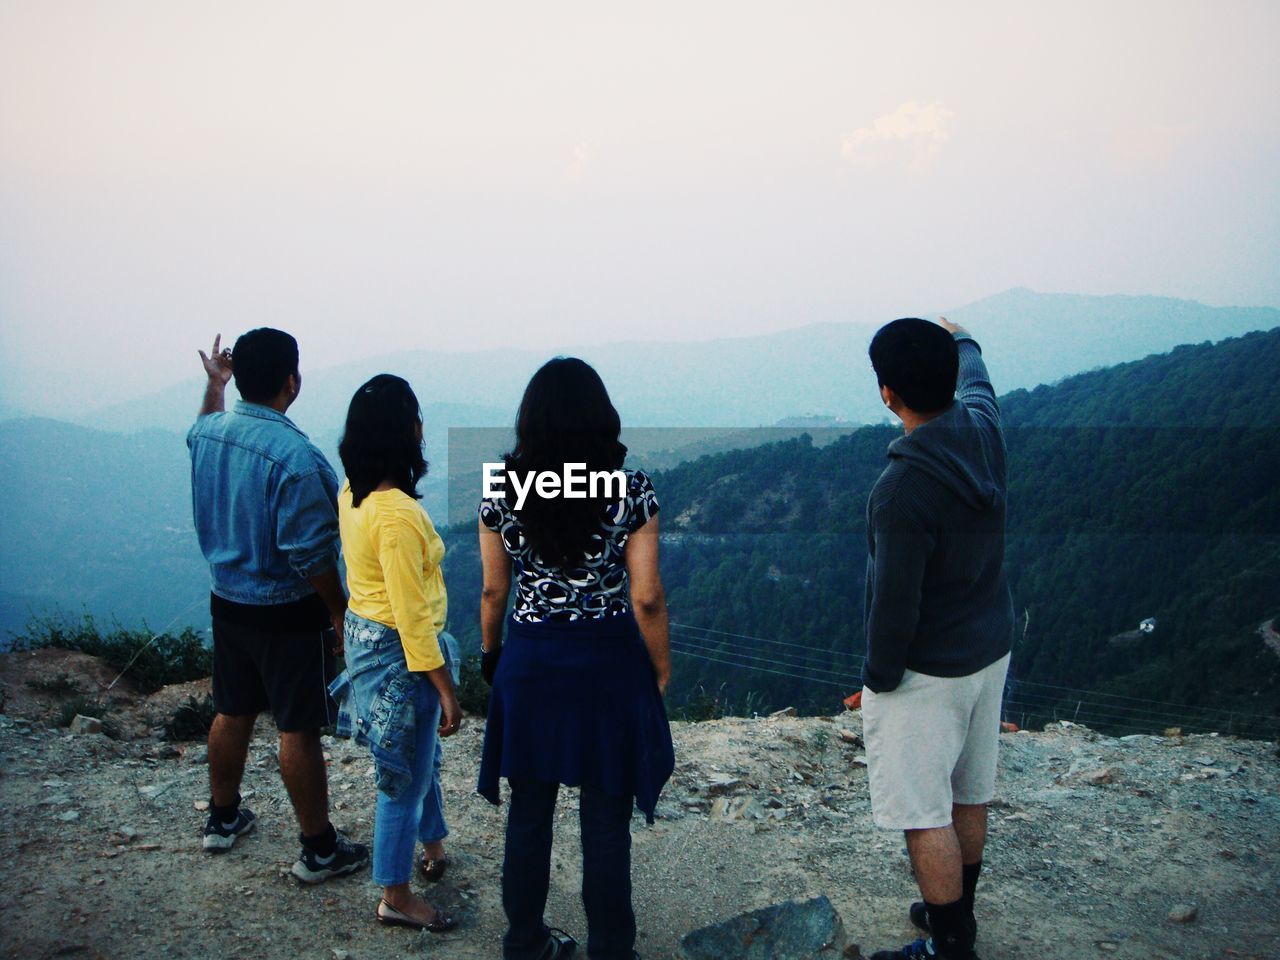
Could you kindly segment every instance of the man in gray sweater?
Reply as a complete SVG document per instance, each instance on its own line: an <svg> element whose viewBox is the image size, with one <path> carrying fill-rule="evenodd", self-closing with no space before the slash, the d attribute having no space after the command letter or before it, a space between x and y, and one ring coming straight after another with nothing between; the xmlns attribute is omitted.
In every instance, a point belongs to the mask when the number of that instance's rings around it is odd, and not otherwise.
<svg viewBox="0 0 1280 960"><path fill-rule="evenodd" d="M974 897L986 836L986 805L994 795L1001 699L1012 645L1013 609L1003 564L1006 499L1006 455L999 409L978 344L965 331L941 318L938 324L910 317L886 325L874 337L869 351L884 403L903 423L905 435L888 446L889 462L869 497L865 625L868 646L862 699L873 816L879 827L903 831L924 902L911 905L911 920L932 937L873 955L872 960L975 959Z"/></svg>

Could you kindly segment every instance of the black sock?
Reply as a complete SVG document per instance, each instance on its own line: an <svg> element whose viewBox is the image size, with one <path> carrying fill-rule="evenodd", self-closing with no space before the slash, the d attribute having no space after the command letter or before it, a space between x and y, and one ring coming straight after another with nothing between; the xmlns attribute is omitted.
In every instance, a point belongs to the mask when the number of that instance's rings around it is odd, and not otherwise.
<svg viewBox="0 0 1280 960"><path fill-rule="evenodd" d="M300 835L300 840L305 847L319 857L326 858L334 854L336 846L336 830L330 822L324 831L319 834L312 836Z"/></svg>
<svg viewBox="0 0 1280 960"><path fill-rule="evenodd" d="M238 792L234 801L230 806L220 806L215 803L211 796L209 809L211 817L219 824L230 824L236 820L242 799Z"/></svg>
<svg viewBox="0 0 1280 960"><path fill-rule="evenodd" d="M974 937L971 928L968 909L963 898L947 904L934 904L926 901L926 905L933 942L939 956L948 960L968 960L973 954Z"/></svg>
<svg viewBox="0 0 1280 960"><path fill-rule="evenodd" d="M974 907L976 888L983 864L982 859L972 864L963 864L962 868L963 892L963 899L970 914L974 913Z"/></svg>

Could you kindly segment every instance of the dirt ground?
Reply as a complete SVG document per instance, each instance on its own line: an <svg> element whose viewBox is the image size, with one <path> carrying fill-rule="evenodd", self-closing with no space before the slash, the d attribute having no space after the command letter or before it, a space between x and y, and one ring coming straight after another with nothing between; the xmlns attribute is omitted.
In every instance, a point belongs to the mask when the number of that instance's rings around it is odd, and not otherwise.
<svg viewBox="0 0 1280 960"><path fill-rule="evenodd" d="M298 852L296 829L278 774L272 730L262 721L244 781L247 803L261 818L259 830L222 856L199 849L208 784L202 744L167 744L152 734L157 717L191 692L171 690L116 706L130 740L49 727L59 696L38 694L25 682L58 665L5 663L0 659L5 714L0 715L0 855L12 868L0 873L0 897L8 906L0 931L0 956L15 958L261 958L271 960L358 960L424 956L495 959L504 925L499 893L503 814L473 793L483 724L473 719L446 746L444 782L451 828L449 875L426 895L463 922L447 936L379 928L372 919L378 893L365 872L315 888L300 888L286 872ZM1280 958L1280 765L1276 745L1214 736L1143 736L1113 739L1067 723L1043 732L1002 735L1000 780L979 904L979 953L987 960L1022 958ZM825 893L842 915L850 939L868 953L915 938L904 916L914 888L901 836L876 830L871 823L858 713L838 717L737 719L673 725L679 765L652 828L634 819L634 894L645 960L670 957L683 933L748 909ZM368 755L348 742L327 740L334 821L358 839L369 840L374 797ZM559 809L548 920L584 939L575 797L566 789Z"/></svg>

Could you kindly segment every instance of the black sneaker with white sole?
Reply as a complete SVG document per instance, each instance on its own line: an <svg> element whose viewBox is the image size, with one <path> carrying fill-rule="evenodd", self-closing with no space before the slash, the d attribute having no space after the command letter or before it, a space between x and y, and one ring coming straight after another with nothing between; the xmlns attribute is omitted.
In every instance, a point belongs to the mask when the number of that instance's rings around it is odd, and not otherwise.
<svg viewBox="0 0 1280 960"><path fill-rule="evenodd" d="M229 823L221 822L217 815L211 814L204 829L202 844L204 850L216 853L228 851L232 848L238 838L254 830L257 820L254 813L242 805L237 811L236 817Z"/></svg>
<svg viewBox="0 0 1280 960"><path fill-rule="evenodd" d="M337 831L334 852L325 858L304 846L298 859L291 868L291 872L298 881L304 884L317 884L333 878L349 874L367 865L369 860L369 851L366 845L351 841L341 831Z"/></svg>

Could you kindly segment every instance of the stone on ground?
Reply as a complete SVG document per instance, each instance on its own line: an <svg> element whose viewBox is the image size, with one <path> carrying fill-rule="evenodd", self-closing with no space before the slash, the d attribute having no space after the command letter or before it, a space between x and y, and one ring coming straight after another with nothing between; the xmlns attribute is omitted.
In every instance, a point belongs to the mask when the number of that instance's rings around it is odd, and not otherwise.
<svg viewBox="0 0 1280 960"><path fill-rule="evenodd" d="M843 923L837 911L824 895L807 901L790 901L742 914L729 920L691 932L681 939L676 960L833 960L842 956L846 941Z"/></svg>
<svg viewBox="0 0 1280 960"><path fill-rule="evenodd" d="M70 733L80 735L101 733L103 728L102 722L100 719L79 714L76 714L72 720L70 726Z"/></svg>

